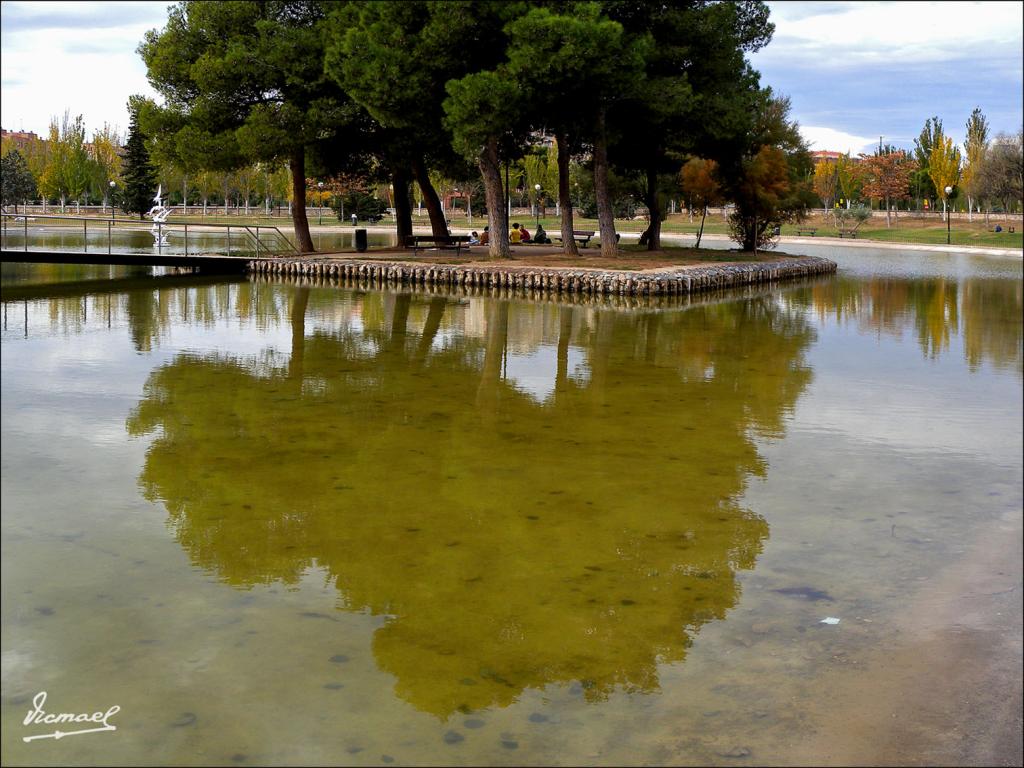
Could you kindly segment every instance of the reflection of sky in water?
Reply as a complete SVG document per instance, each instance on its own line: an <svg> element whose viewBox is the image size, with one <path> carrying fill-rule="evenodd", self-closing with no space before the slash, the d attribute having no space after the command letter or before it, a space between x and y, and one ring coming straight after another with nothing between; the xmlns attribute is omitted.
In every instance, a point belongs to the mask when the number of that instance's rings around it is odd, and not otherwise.
<svg viewBox="0 0 1024 768"><path fill-rule="evenodd" d="M508 352L504 368L506 378L518 389L530 395L539 403L546 401L555 390L558 365L556 345L541 345L529 354ZM579 348L570 346L568 353L568 375L580 386L585 386L589 376L584 354Z"/></svg>
<svg viewBox="0 0 1024 768"><path fill-rule="evenodd" d="M816 382L803 404L802 428L832 433L866 444L881 443L902 451L950 454L963 453L994 462L1022 451L1022 432L1005 429L1006 420L1020 394L1020 383L1013 375L988 377L983 397L979 394L978 377L962 364L962 353L944 354L935 359L925 359L919 354L909 354L904 344L882 343L872 334L829 322L818 325L821 341L809 352L809 361L816 372ZM870 370L864 367L865 358L874 361ZM942 387L935 386L935 380L942 380Z"/></svg>

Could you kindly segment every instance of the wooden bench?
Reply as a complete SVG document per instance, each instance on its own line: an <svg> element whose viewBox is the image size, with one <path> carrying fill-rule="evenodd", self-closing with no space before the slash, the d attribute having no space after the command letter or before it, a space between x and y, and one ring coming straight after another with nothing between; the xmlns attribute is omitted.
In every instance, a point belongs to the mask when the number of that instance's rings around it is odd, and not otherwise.
<svg viewBox="0 0 1024 768"><path fill-rule="evenodd" d="M471 237L467 235L450 235L442 237L436 237L432 235L407 235L405 239L405 247L414 249L414 255L420 250L425 250L429 248L440 249L445 249L454 248L458 256L462 247L469 247Z"/></svg>
<svg viewBox="0 0 1024 768"><path fill-rule="evenodd" d="M841 231L837 234L841 238L847 237L846 238L856 239L857 235L856 231Z"/></svg>
<svg viewBox="0 0 1024 768"><path fill-rule="evenodd" d="M581 231L573 230L573 238L583 247L588 247L590 239L597 233L594 231ZM552 239L562 242L563 238L559 237L555 237Z"/></svg>
<svg viewBox="0 0 1024 768"><path fill-rule="evenodd" d="M798 236L801 236L805 234L808 234L813 237L818 229L814 227L799 227L795 229Z"/></svg>

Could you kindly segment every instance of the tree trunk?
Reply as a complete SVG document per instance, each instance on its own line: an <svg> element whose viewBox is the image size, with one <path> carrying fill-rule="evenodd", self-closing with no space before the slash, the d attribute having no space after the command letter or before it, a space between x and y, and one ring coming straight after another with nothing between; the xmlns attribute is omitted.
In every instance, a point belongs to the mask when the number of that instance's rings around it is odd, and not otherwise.
<svg viewBox="0 0 1024 768"><path fill-rule="evenodd" d="M657 314L646 314L645 353L645 362L652 365L656 362L657 352L657 342L660 325L661 315Z"/></svg>
<svg viewBox="0 0 1024 768"><path fill-rule="evenodd" d="M570 152L565 133L556 133L557 160L558 172L558 193L560 213L560 227L563 253L567 256L575 257L579 256L577 245L573 235L574 227L574 217L573 206L570 194L570 181L569 176Z"/></svg>
<svg viewBox="0 0 1024 768"><path fill-rule="evenodd" d="M562 307L560 311L560 326L557 350L557 362L555 388L556 402L560 395L564 395L568 389L568 354L571 338L573 309L569 307Z"/></svg>
<svg viewBox="0 0 1024 768"><path fill-rule="evenodd" d="M301 382L303 371L305 328L304 321L307 308L310 290L308 287L295 288L291 310L291 328L292 332L291 345L291 353L288 364L287 375L289 379L296 379Z"/></svg>
<svg viewBox="0 0 1024 768"><path fill-rule="evenodd" d="M641 242L646 242L648 251L660 250L661 246L660 237L662 218L662 212L657 192L657 177L656 168L648 167L646 174L646 183L644 200L649 212L649 225L641 237Z"/></svg>
<svg viewBox="0 0 1024 768"><path fill-rule="evenodd" d="M601 242L601 256L606 257L616 257L618 252L613 213L608 186L608 168L605 107L598 107L593 156L594 182Z"/></svg>
<svg viewBox="0 0 1024 768"><path fill-rule="evenodd" d="M412 173L423 194L426 204L431 225L433 237L446 237L449 233L441 201L429 178L429 174L422 157L417 156L412 162Z"/></svg>
<svg viewBox="0 0 1024 768"><path fill-rule="evenodd" d="M707 205L704 205L698 234L696 244L696 248L699 249L703 232L704 225L707 213Z"/></svg>
<svg viewBox="0 0 1024 768"><path fill-rule="evenodd" d="M407 168L395 164L392 168L392 182L394 189L394 202L396 221L396 231L399 247L404 247L408 236L413 235L412 220L412 208L409 193L410 174Z"/></svg>
<svg viewBox="0 0 1024 768"><path fill-rule="evenodd" d="M508 218L504 203L497 138L490 137L478 161L484 185L488 211L489 231L489 256L496 258L510 258L511 254L509 245Z"/></svg>
<svg viewBox="0 0 1024 768"><path fill-rule="evenodd" d="M891 209L888 196L887 195L885 199L886 211L886 220L887 228L891 227Z"/></svg>
<svg viewBox="0 0 1024 768"><path fill-rule="evenodd" d="M411 293L398 293L395 297L391 326L391 331L387 347L391 351L400 350L404 345L404 340L406 335L411 299Z"/></svg>
<svg viewBox="0 0 1024 768"><path fill-rule="evenodd" d="M476 405L486 418L493 419L496 415L499 388L507 343L509 304L507 300L494 300L489 303L485 339L485 354L476 396Z"/></svg>
<svg viewBox="0 0 1024 768"><path fill-rule="evenodd" d="M292 220L299 252L304 253L313 253L315 249L311 238L305 205L306 193L306 186L304 148L299 148L293 154L290 160L290 167L292 183L293 198L298 204L292 206Z"/></svg>
<svg viewBox="0 0 1024 768"><path fill-rule="evenodd" d="M418 345L413 360L417 365L422 364L430 350L441 324L448 301L443 297L433 297L430 302L428 313Z"/></svg>

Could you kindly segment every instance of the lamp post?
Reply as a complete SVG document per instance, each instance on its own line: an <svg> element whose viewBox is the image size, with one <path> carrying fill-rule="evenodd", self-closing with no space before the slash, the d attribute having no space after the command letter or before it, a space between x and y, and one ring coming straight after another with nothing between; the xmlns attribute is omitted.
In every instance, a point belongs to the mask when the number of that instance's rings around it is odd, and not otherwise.
<svg viewBox="0 0 1024 768"><path fill-rule="evenodd" d="M947 224L947 245L951 245L950 230L950 218L949 199L953 190L952 186L945 186L945 201Z"/></svg>
<svg viewBox="0 0 1024 768"><path fill-rule="evenodd" d="M111 214L112 221L116 220L116 210L114 202L114 195L116 184L114 180L109 181Z"/></svg>
<svg viewBox="0 0 1024 768"><path fill-rule="evenodd" d="M319 199L318 210L318 225L322 225L322 198L323 182L318 182Z"/></svg>
<svg viewBox="0 0 1024 768"><path fill-rule="evenodd" d="M540 209L539 200L541 186L538 182L535 187L536 197L535 203L536 209L536 224L535 231L539 226L539 207Z"/></svg>

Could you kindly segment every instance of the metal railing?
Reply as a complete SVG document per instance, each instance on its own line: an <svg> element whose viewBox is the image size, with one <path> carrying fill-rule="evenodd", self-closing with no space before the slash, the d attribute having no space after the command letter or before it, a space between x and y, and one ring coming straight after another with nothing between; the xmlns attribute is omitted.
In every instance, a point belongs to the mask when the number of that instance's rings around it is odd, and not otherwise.
<svg viewBox="0 0 1024 768"><path fill-rule="evenodd" d="M257 258L299 254L298 248L276 226L177 222L169 223L111 217L106 218L34 214L2 213L2 248L13 251L11 240L21 236L21 250L29 252L31 235L42 237L59 233L78 232L81 224L82 252L89 253L89 233L106 230L106 254L124 253L115 249L115 233L144 233L154 238L151 250L161 255L177 252L183 248L183 255L223 255L244 258ZM167 240L171 234L181 235L181 242L171 245ZM222 232L224 243L223 248L210 242L211 234L218 241ZM144 254L143 246L135 246L131 253ZM200 237L207 241L200 244Z"/></svg>

